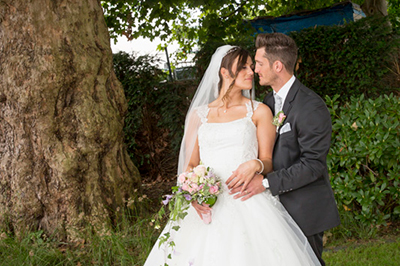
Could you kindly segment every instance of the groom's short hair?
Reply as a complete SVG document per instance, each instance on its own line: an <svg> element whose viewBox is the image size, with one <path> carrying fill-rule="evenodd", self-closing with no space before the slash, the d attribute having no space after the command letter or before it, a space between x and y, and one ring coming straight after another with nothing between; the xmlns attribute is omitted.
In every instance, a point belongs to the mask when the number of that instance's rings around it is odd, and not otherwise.
<svg viewBox="0 0 400 266"><path fill-rule="evenodd" d="M264 48L264 57L267 58L271 65L277 60L282 62L288 72L293 73L294 69L297 59L297 52L298 48L294 40L290 37L284 34L280 33L264 33L258 35L256 39L256 49Z"/></svg>

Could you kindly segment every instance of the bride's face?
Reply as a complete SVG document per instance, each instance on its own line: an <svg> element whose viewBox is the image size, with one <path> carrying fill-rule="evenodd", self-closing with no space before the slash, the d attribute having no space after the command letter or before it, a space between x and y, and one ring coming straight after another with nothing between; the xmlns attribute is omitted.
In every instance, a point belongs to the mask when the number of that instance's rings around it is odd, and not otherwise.
<svg viewBox="0 0 400 266"><path fill-rule="evenodd" d="M235 87L236 87L241 90L249 90L252 88L253 84L254 73L253 70L254 66L251 57L248 57L246 64L239 71L235 81ZM238 58L236 58L232 68L233 73L236 73Z"/></svg>

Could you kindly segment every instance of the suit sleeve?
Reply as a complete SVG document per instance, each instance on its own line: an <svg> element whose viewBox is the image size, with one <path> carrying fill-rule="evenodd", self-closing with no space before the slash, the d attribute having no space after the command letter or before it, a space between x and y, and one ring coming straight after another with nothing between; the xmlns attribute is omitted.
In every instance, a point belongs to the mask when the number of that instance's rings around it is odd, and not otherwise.
<svg viewBox="0 0 400 266"><path fill-rule="evenodd" d="M292 161L289 167L277 170L267 175L268 180L270 185L270 189L273 195L277 195L292 191L312 183L320 179L323 179L327 172L326 159L330 146L332 128L330 114L324 102L318 97L314 97L308 100L301 112L296 114L296 123L295 130L297 131L298 143L298 150L301 156ZM289 156L289 154L283 154L280 156Z"/></svg>

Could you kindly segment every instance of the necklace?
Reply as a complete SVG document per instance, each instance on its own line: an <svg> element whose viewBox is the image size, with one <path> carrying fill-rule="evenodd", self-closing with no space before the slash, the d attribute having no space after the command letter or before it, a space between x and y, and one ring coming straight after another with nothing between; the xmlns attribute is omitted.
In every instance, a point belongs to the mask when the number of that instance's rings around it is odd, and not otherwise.
<svg viewBox="0 0 400 266"><path fill-rule="evenodd" d="M236 107L241 105L243 104L235 104L237 105L233 105L229 107L226 107L223 111L223 113L227 113L227 109L229 108Z"/></svg>
<svg viewBox="0 0 400 266"><path fill-rule="evenodd" d="M224 107L226 108L221 111L225 114L226 114L228 109L233 107L237 107L242 105L244 104L238 103L240 104L235 104L228 107L228 106L223 106L225 105L218 107L217 108L218 113L221 107L221 109Z"/></svg>

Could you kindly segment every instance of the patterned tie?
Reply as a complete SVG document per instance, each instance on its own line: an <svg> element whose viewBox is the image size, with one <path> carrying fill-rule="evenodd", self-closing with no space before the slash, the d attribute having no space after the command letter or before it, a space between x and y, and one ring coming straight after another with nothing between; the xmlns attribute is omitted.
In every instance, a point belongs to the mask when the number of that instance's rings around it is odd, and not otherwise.
<svg viewBox="0 0 400 266"><path fill-rule="evenodd" d="M280 110L281 112L282 102L282 98L280 96L275 93L274 95L275 101L275 116Z"/></svg>

